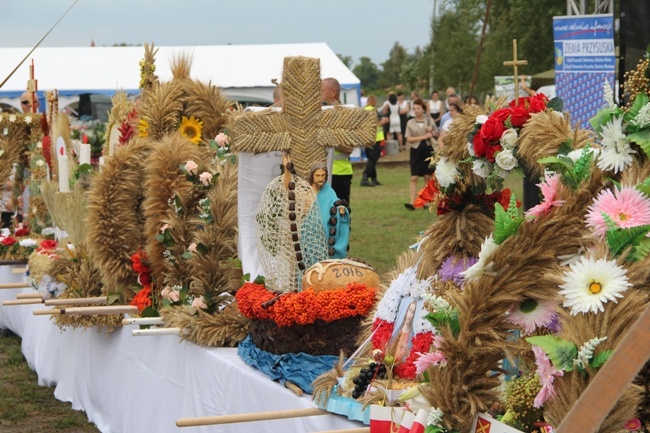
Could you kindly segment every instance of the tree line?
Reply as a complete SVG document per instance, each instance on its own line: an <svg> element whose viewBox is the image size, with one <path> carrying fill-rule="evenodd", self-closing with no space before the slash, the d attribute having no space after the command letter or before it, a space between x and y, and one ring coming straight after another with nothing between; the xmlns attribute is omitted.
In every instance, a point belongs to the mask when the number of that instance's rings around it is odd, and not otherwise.
<svg viewBox="0 0 650 433"><path fill-rule="evenodd" d="M554 16L567 15L567 0L438 0L440 5L438 16L432 17L430 40L423 48L418 47L410 54L398 41L393 45L385 62L377 65L368 57L360 57L355 64L349 56L338 55L361 81L362 87L366 92L381 92L401 88L407 94L412 90L419 91L421 95L428 95L432 89L443 90L447 87L454 87L458 93L467 94L471 84L488 2L490 6L474 93L481 97L494 90L494 76L514 74L512 68L503 66L503 61L513 59L512 40L517 38L518 58L527 60L529 65L519 68L520 74L533 75L554 68L552 20Z"/></svg>

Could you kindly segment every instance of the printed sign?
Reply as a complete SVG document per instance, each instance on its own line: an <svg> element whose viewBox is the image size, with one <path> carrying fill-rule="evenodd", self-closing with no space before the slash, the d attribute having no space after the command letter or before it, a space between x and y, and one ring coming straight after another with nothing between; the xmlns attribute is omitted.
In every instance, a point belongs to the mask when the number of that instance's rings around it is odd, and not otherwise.
<svg viewBox="0 0 650 433"><path fill-rule="evenodd" d="M573 121L579 122L581 127L590 128L588 121L604 105L603 86L606 79L615 89L615 72L616 62L614 40L614 24L613 15L591 15L589 16L576 16L554 17L553 25L554 33L554 51L556 79L556 95L564 101L565 110L571 114Z"/></svg>

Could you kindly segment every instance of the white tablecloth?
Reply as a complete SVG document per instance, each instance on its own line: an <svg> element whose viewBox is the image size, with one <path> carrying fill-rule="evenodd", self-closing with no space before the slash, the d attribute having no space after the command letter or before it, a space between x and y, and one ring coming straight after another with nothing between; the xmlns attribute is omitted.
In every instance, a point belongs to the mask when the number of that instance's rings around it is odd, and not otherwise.
<svg viewBox="0 0 650 433"><path fill-rule="evenodd" d="M90 420L104 433L224 432L303 433L363 427L361 424L333 414L311 417L250 423L178 429L175 424L178 418L197 417L304 408L311 407L310 396L297 397L290 391L240 360L234 348L207 348L180 341L177 336L132 337L132 327L125 327L109 334L92 329L69 329L62 331L46 316L33 316L32 310L45 308L41 305L0 306L0 328L7 328L22 337L22 351L31 368L37 372L40 385L56 386L54 394L57 399L72 403L73 408L84 410ZM23 276L12 274L9 267L0 265L0 282L22 281ZM0 289L0 300L15 299L15 294L34 290L26 289Z"/></svg>

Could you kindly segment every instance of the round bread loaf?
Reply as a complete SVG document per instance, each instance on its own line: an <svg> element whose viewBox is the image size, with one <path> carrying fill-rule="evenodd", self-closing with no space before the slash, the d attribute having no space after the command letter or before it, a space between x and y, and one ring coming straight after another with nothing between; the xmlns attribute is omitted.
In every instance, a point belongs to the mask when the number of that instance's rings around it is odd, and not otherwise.
<svg viewBox="0 0 650 433"><path fill-rule="evenodd" d="M351 282L355 282L364 284L368 287L378 287L380 283L380 277L369 265L348 259L332 259L319 262L314 265L305 271L302 281L302 286L303 290L312 286L316 292L326 290L330 290L342 288Z"/></svg>

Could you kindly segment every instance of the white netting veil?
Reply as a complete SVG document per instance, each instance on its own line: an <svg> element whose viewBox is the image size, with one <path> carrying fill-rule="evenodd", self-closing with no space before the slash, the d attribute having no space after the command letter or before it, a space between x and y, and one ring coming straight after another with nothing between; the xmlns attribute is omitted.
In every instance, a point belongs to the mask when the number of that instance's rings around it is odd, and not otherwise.
<svg viewBox="0 0 650 433"><path fill-rule="evenodd" d="M292 191L287 190L280 176L271 181L266 188L259 203L256 215L257 242L260 260L265 274L266 285L270 290L283 293L301 290L301 283L303 272L314 264L327 258L327 242L315 190L304 180L293 174L292 181L295 186ZM305 264L301 271L299 262Z"/></svg>

